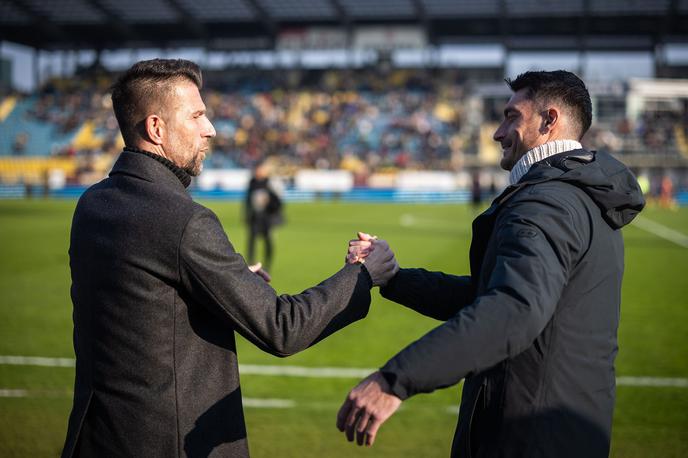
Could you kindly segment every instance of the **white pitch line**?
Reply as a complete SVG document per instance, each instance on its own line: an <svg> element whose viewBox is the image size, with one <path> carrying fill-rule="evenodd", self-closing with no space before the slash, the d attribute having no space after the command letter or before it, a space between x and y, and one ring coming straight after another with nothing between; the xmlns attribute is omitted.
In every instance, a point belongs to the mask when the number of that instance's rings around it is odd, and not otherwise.
<svg viewBox="0 0 688 458"><path fill-rule="evenodd" d="M290 399L260 398L243 398L242 402L245 407L254 408L292 408L296 406L296 402ZM0 389L0 398L21 398L39 395L44 395L46 391L35 391L31 392L24 389ZM71 393L58 393L70 396L71 396ZM55 395L54 391L48 393Z"/></svg>
<svg viewBox="0 0 688 458"><path fill-rule="evenodd" d="M290 399L258 398L243 398L242 401L244 407L253 408L268 408L287 409L296 407L296 402ZM21 389L0 389L0 398L23 398L44 394L44 392L34 392L32 393L27 390Z"/></svg>
<svg viewBox="0 0 688 458"><path fill-rule="evenodd" d="M75 360L71 358L59 358L43 357L21 356L0 356L0 364L9 365L24 365L33 366L56 367L75 367Z"/></svg>
<svg viewBox="0 0 688 458"><path fill-rule="evenodd" d="M458 226L451 221L441 219L419 218L411 214L407 213L401 215L399 219L399 224L404 227L418 226L435 228L442 227L448 227L455 228Z"/></svg>
<svg viewBox="0 0 688 458"><path fill-rule="evenodd" d="M267 398L263 399L259 398L242 398L242 402L244 407L256 408L276 408L285 409L292 408L296 407L296 402L292 400L288 399L273 399Z"/></svg>
<svg viewBox="0 0 688 458"><path fill-rule="evenodd" d="M241 374L275 376L303 377L310 378L363 378L378 370L373 368L353 368L331 367L315 367L293 366L259 365L239 364L239 370Z"/></svg>
<svg viewBox="0 0 688 458"><path fill-rule="evenodd" d="M373 368L357 368L323 367L286 366L239 364L240 374L253 375L280 376L315 378L364 378L377 370ZM6 356L0 355L0 365L40 366L47 367L75 367L75 360L70 358L57 358L25 356Z"/></svg>
<svg viewBox="0 0 688 458"><path fill-rule="evenodd" d="M674 230L654 221L638 215L633 221L633 225L656 236L674 243L684 248L688 248L688 236L680 232Z"/></svg>
<svg viewBox="0 0 688 458"><path fill-rule="evenodd" d="M459 415L460 405L449 405L451 406L446 406L444 410L445 412L446 413L454 415Z"/></svg>
<svg viewBox="0 0 688 458"><path fill-rule="evenodd" d="M239 372L243 375L253 375L316 378L335 378L358 379L365 377L378 369L372 368L319 367L292 366L288 365L263 365L239 364ZM635 376L618 376L617 381L618 386L669 387L688 388L688 378L678 378ZM0 365L40 366L47 367L72 367L76 364L74 359L66 358L31 357L21 356L0 356Z"/></svg>
<svg viewBox="0 0 688 458"><path fill-rule="evenodd" d="M657 387L667 387L688 388L688 379L684 378L671 378L649 377L620 376L616 378L617 385L626 386Z"/></svg>
<svg viewBox="0 0 688 458"><path fill-rule="evenodd" d="M27 397L29 393L25 390L21 389L0 389L0 398L14 398Z"/></svg>

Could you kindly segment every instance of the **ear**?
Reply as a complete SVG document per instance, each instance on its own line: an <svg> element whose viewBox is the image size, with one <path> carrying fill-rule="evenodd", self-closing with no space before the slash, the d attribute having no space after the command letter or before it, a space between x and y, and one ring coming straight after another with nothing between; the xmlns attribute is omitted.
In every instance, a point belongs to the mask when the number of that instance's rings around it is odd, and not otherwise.
<svg viewBox="0 0 688 458"><path fill-rule="evenodd" d="M558 125L560 117L560 113L558 109L554 107L549 107L543 114L543 120L541 128L541 133L545 134L549 132Z"/></svg>
<svg viewBox="0 0 688 458"><path fill-rule="evenodd" d="M548 109L546 114L545 125L549 126L551 128L555 125L556 125L559 119L560 114L558 109L553 107Z"/></svg>
<svg viewBox="0 0 688 458"><path fill-rule="evenodd" d="M157 115L153 114L146 117L145 122L145 131L147 135L150 142L157 145L161 145L164 141L165 137L165 124L163 119Z"/></svg>

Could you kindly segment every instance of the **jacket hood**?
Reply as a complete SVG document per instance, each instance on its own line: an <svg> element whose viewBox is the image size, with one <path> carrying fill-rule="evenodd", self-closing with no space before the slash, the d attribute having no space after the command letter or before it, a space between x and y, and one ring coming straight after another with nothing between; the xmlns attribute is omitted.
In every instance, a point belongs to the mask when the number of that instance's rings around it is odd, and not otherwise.
<svg viewBox="0 0 688 458"><path fill-rule="evenodd" d="M630 223L643 208L645 203L641 190L635 177L625 165L606 152L592 152L581 149L555 155L535 164L521 181L522 183L555 180L565 181L578 187L585 191L601 210L603 218L613 229L618 229Z"/></svg>

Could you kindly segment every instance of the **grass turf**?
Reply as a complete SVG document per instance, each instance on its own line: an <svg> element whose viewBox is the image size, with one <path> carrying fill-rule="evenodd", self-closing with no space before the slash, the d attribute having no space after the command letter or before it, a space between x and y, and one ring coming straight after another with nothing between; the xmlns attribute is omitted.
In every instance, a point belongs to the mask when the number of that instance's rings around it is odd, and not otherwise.
<svg viewBox="0 0 688 458"><path fill-rule="evenodd" d="M457 273L467 273L471 221L475 215L469 206L353 204L332 202L287 205L287 225L277 231L273 285L279 292L296 293L322 280L341 266L347 241L360 229L388 239L402 266L418 266ZM357 379L319 379L242 375L243 397L290 399L296 402L295 409L245 408L251 453L254 457L285 456L447 456L456 419L453 409L460 401L457 387L415 397L404 403L402 410L384 425L374 448L360 449L346 442L334 425L339 404ZM72 357L68 256L68 235L74 201L38 200L30 201L0 201L0 236L4 251L0 265L0 355ZM688 378L688 285L685 280L688 264L688 250L633 226L625 229L626 259L617 375ZM56 456L60 453L70 407L74 369L0 365L0 390L28 390L28 397L0 397L0 456ZM401 348L438 324L381 298L376 291L369 316L307 351L284 360L271 357L239 338L239 359L246 364L363 367L378 367ZM620 457L662 456L679 457L688 455L688 388L618 387L611 456ZM236 203L206 202L219 216L237 250L245 251L246 232L240 223L240 209ZM688 208L675 212L649 207L643 216L685 234L688 229Z"/></svg>

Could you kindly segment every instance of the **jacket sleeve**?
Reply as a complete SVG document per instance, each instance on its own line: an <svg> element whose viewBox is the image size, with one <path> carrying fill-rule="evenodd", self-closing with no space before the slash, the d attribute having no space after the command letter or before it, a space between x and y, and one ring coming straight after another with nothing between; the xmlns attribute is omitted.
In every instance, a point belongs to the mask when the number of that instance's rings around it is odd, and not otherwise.
<svg viewBox="0 0 688 458"><path fill-rule="evenodd" d="M470 276L459 276L451 275L440 272L431 272L424 269L400 269L385 287L380 289L381 296L398 303L429 317L445 321L454 315L463 307L471 303L474 298L474 289Z"/></svg>
<svg viewBox="0 0 688 458"><path fill-rule="evenodd" d="M185 292L198 304L206 307L221 319L229 319L228 333L234 329L250 341L265 351L278 356L286 356L304 349L351 323L366 316L370 303L371 278L360 265L347 265L323 282L296 295L277 295L273 288L249 270L243 258L233 248L216 216L207 208L195 213L188 222L181 240L179 267L180 282Z"/></svg>
<svg viewBox="0 0 688 458"><path fill-rule="evenodd" d="M527 349L541 332L552 317L571 270L588 244L589 226L574 218L571 211L560 201L545 195L530 195L503 209L496 223L492 243L496 244L496 262L489 278L486 290L449 320L407 347L387 362L381 370L392 386L393 393L403 399L419 392L428 392L455 384L468 375L482 371Z"/></svg>

